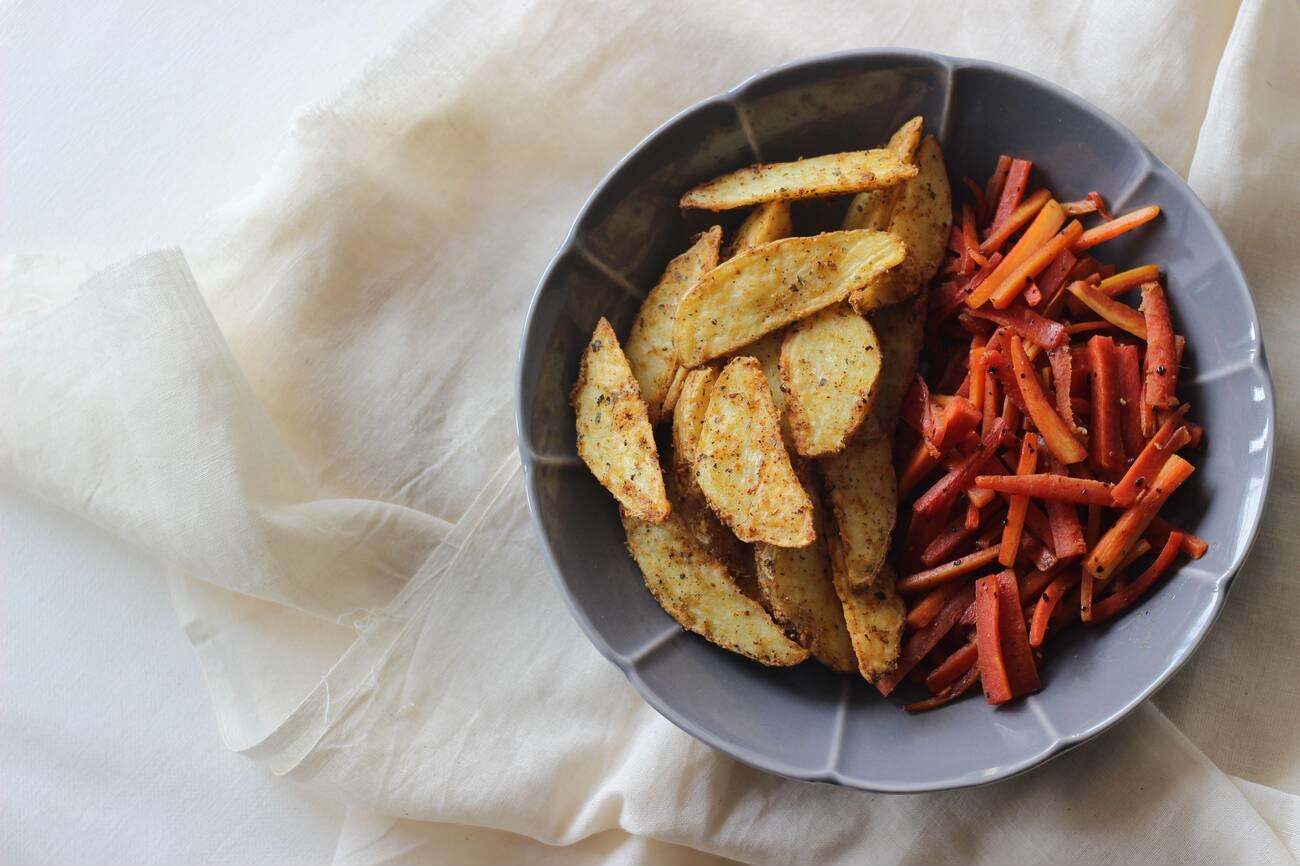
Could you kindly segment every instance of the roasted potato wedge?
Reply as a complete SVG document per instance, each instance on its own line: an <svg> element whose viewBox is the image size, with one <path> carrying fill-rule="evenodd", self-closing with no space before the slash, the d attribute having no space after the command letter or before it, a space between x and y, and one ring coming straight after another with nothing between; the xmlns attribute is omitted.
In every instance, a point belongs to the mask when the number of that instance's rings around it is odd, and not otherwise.
<svg viewBox="0 0 1300 866"><path fill-rule="evenodd" d="M741 357L730 361L715 381L695 454L696 478L709 504L742 542L766 542L781 547L804 547L815 539L811 501L795 473L782 439L771 391L757 358Z"/></svg>
<svg viewBox="0 0 1300 866"><path fill-rule="evenodd" d="M859 672L868 682L874 683L882 676L895 670L900 652L905 622L904 606L896 590L894 573L888 563L884 564L875 585L865 590L853 589L843 567L843 556L836 539L831 542L834 586L842 606L843 614Z"/></svg>
<svg viewBox="0 0 1300 866"><path fill-rule="evenodd" d="M781 624L822 663L836 671L851 672L856 668L856 660L845 622L844 611L835 589L824 529L825 514L814 493L814 525L817 537L812 544L802 548L783 548L760 543L754 547L754 557L758 583L767 608L777 622ZM815 491L815 479L810 461L798 461L799 474L807 489Z"/></svg>
<svg viewBox="0 0 1300 866"><path fill-rule="evenodd" d="M659 281L647 296L633 322L625 350L629 363L638 382L653 425L665 416L664 405L678 366L673 343L673 322L680 300L698 281L703 274L717 266L721 239L721 228L715 226L702 234L688 250L671 261Z"/></svg>
<svg viewBox="0 0 1300 866"><path fill-rule="evenodd" d="M940 146L933 136L926 136L915 155L920 171L916 177L897 188L887 227L888 231L900 237L908 247L908 259L901 265L876 277L850 295L850 301L858 311L864 314L904 300L932 278L940 266L951 228L951 194L947 172Z"/></svg>
<svg viewBox="0 0 1300 866"><path fill-rule="evenodd" d="M739 252L790 236L793 231L789 202L775 201L756 206L746 218L737 231L736 235L727 247L722 256L723 260L731 259Z"/></svg>
<svg viewBox="0 0 1300 866"><path fill-rule="evenodd" d="M929 292L923 289L911 299L883 309L871 315L869 319L880 343L883 356L883 367L878 383L872 411L872 416L884 432L892 438L903 399L911 385L916 372L923 340Z"/></svg>
<svg viewBox="0 0 1300 866"><path fill-rule="evenodd" d="M844 230L867 229L887 230L898 192L902 184L863 192L855 196L851 202L843 224ZM912 163L921 138L923 119L917 116L903 124L892 136L886 148L904 161Z"/></svg>
<svg viewBox="0 0 1300 866"><path fill-rule="evenodd" d="M862 230L783 239L743 252L709 272L683 297L677 309L673 338L679 363L691 368L728 354L784 326L841 301L873 277L903 262L907 247L890 233Z"/></svg>
<svg viewBox="0 0 1300 866"><path fill-rule="evenodd" d="M786 328L780 356L780 376L785 398L785 411L794 445L798 453L805 456L821 456L842 450L869 414L882 364L880 347L872 326L845 302L823 310Z"/></svg>
<svg viewBox="0 0 1300 866"><path fill-rule="evenodd" d="M571 401L577 420L577 451L600 483L611 492L628 513L642 520L661 522L669 515L670 509L649 417L636 380L609 322L601 317L581 361L579 377L571 395Z"/></svg>
<svg viewBox="0 0 1300 866"><path fill-rule="evenodd" d="M824 155L791 162L755 165L725 174L692 188L680 200L681 207L717 211L774 201L787 201L845 194L895 185L916 176L916 166L885 148Z"/></svg>
<svg viewBox="0 0 1300 866"><path fill-rule="evenodd" d="M672 416L684 382L689 369L677 366L664 398L662 410L659 420L662 421Z"/></svg>
<svg viewBox="0 0 1300 866"><path fill-rule="evenodd" d="M704 550L679 516L674 514L660 524L639 520L625 513L623 519L629 551L641 570L648 589L667 613L686 629L699 634L719 646L770 666L789 666L805 661L809 652L790 639L758 603L741 592L721 562Z"/></svg>
<svg viewBox="0 0 1300 866"><path fill-rule="evenodd" d="M848 586L860 591L872 586L885 560L895 522L897 506L897 490L890 441L875 424L869 422L843 451L821 458L819 464L826 487L826 495L840 542L843 572Z"/></svg>

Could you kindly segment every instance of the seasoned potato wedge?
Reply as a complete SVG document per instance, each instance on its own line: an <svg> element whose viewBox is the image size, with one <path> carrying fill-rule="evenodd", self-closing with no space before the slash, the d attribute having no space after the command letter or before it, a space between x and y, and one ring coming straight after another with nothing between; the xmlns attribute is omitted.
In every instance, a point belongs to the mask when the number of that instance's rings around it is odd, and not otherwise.
<svg viewBox="0 0 1300 866"><path fill-rule="evenodd" d="M837 195L890 186L914 177L918 171L914 165L886 149L875 149L824 155L792 162L755 165L725 174L692 188L681 198L680 207L718 211L773 201L788 201Z"/></svg>
<svg viewBox="0 0 1300 866"><path fill-rule="evenodd" d="M679 301L696 283L702 275L717 266L722 228L715 226L698 238L691 248L671 261L659 281L647 296L633 322L626 346L626 356L639 384L653 424L665 415L664 404L678 365L673 345L673 324Z"/></svg>
<svg viewBox="0 0 1300 866"><path fill-rule="evenodd" d="M680 300L672 335L679 363L692 368L734 351L786 325L839 302L875 276L903 262L907 247L890 233L862 230L783 239L743 252L709 272Z"/></svg>
<svg viewBox="0 0 1300 866"><path fill-rule="evenodd" d="M894 670L900 653L905 621L904 606L896 590L893 570L886 562L874 586L865 590L857 590L852 587L843 569L843 554L836 551L838 541L832 541L832 556L835 590L840 600L850 639L860 674L869 682L875 683L880 677Z"/></svg>
<svg viewBox="0 0 1300 866"><path fill-rule="evenodd" d="M872 414L882 430L892 438L903 399L911 385L916 372L923 340L929 292L923 289L910 300L883 309L871 315L870 320L880 343L883 356L883 368L878 383Z"/></svg>
<svg viewBox="0 0 1300 866"><path fill-rule="evenodd" d="M719 372L713 367L702 367L688 371L685 375L679 398L674 409L672 432L674 461L690 469L692 474L700 434L707 411L713 385Z"/></svg>
<svg viewBox="0 0 1300 866"><path fill-rule="evenodd" d="M773 201L755 207L740 226L735 236L722 255L723 261L732 258L739 252L790 236L793 230L789 203L784 201Z"/></svg>
<svg viewBox="0 0 1300 866"><path fill-rule="evenodd" d="M846 627L844 611L834 587L830 560L826 544L823 509L814 494L814 523L817 539L804 548L783 548L765 544L756 545L754 556L759 589L772 616L819 660L833 670L851 673L856 667L856 660ZM816 488L810 461L798 461L800 479L810 491Z"/></svg>
<svg viewBox="0 0 1300 866"><path fill-rule="evenodd" d="M887 227L888 231L900 237L908 247L908 258L901 266L879 275L851 294L850 301L859 312L867 313L898 302L908 297L935 275L941 263L951 227L951 194L947 172L940 146L933 136L927 136L916 153L919 172L916 177L897 188Z"/></svg>
<svg viewBox="0 0 1300 866"><path fill-rule="evenodd" d="M851 202L843 224L844 229L870 229L887 230L898 191L902 185L862 192L855 196ZM886 149L905 161L911 163L921 139L923 120L918 116L906 122L891 137Z"/></svg>
<svg viewBox="0 0 1300 866"><path fill-rule="evenodd" d="M696 478L711 507L743 542L764 542L783 547L804 547L815 539L811 502L795 473L782 440L773 399L759 362L750 356L731 360L715 382L695 455Z"/></svg>
<svg viewBox="0 0 1300 866"><path fill-rule="evenodd" d="M703 549L677 514L656 525L624 514L623 519L629 551L641 570L648 589L666 612L685 628L701 635L717 645L770 666L789 666L805 661L808 651L788 638L760 605L739 590L722 563Z"/></svg>
<svg viewBox="0 0 1300 866"><path fill-rule="evenodd" d="M780 356L780 375L786 401L786 416L797 453L806 456L820 456L842 450L866 418L870 410L882 364L880 347L871 325L845 302L823 310L786 328Z"/></svg>
<svg viewBox="0 0 1300 866"><path fill-rule="evenodd" d="M866 589L872 586L885 560L895 520L897 505L896 479L892 459L890 439L884 436L875 423L869 422L843 451L821 458L819 464L826 487L826 495L840 541L843 571L848 585L855 589Z"/></svg>
<svg viewBox="0 0 1300 866"><path fill-rule="evenodd" d="M628 513L642 520L661 522L669 515L670 509L647 410L636 381L609 322L602 316L583 355L578 379L570 398L577 420L577 451L600 483L611 492Z"/></svg>
<svg viewBox="0 0 1300 866"><path fill-rule="evenodd" d="M664 398L663 405L659 420L662 421L672 416L684 382L689 369L677 366Z"/></svg>

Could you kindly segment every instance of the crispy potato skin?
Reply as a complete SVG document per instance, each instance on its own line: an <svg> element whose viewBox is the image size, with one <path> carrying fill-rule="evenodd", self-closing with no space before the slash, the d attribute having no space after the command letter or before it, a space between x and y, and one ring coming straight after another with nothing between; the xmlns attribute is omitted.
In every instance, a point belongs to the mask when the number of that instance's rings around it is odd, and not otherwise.
<svg viewBox="0 0 1300 866"><path fill-rule="evenodd" d="M755 165L725 174L692 188L680 200L681 207L717 211L774 201L788 201L852 193L895 185L916 176L916 167L885 148L824 155L791 162Z"/></svg>
<svg viewBox="0 0 1300 866"><path fill-rule="evenodd" d="M897 488L889 438L883 435L875 423L869 423L843 451L820 459L819 464L826 486L827 498L840 542L841 568L848 586L860 591L871 587L884 564L896 518Z"/></svg>
<svg viewBox="0 0 1300 866"><path fill-rule="evenodd" d="M830 560L826 545L824 507L817 501L815 477L810 461L802 460L795 464L805 487L813 493L816 540L805 548L783 548L759 543L754 547L754 557L758 586L774 619L826 666L839 672L853 672L857 666L841 603L835 591Z"/></svg>
<svg viewBox="0 0 1300 866"><path fill-rule="evenodd" d="M659 281L647 296L633 322L626 345L626 356L639 384L653 425L666 415L665 406L678 366L672 338L674 320L680 300L698 281L703 274L718 265L722 228L715 226L702 234L688 250L671 261Z"/></svg>
<svg viewBox="0 0 1300 866"><path fill-rule="evenodd" d="M912 298L878 311L869 317L881 346L883 365L871 414L883 431L892 437L904 396L910 387L918 366L919 356L923 341L929 291L923 289Z"/></svg>
<svg viewBox="0 0 1300 866"><path fill-rule="evenodd" d="M904 606L895 586L896 579L892 569L886 562L875 585L865 590L857 590L851 585L843 568L843 554L837 550L838 545L832 541L832 564L836 594L840 599L858 670L862 677L872 683L896 668L901 646L905 622Z"/></svg>
<svg viewBox="0 0 1300 866"><path fill-rule="evenodd" d="M780 376L785 398L785 413L797 453L806 456L821 456L842 450L866 418L871 408L882 365L880 345L870 324L846 303L825 309L786 328L780 356Z"/></svg>
<svg viewBox="0 0 1300 866"><path fill-rule="evenodd" d="M887 230L898 192L903 185L858 193L851 202L843 224L843 229L868 229ZM919 115L906 122L894 134L885 148L906 162L913 163L916 151L921 139L923 120Z"/></svg>
<svg viewBox="0 0 1300 866"><path fill-rule="evenodd" d="M702 636L719 646L770 666L789 666L805 661L809 652L787 637L758 603L741 593L723 565L701 546L677 514L658 524L636 519L624 512L623 521L629 551L641 570L648 589L666 612L685 628Z"/></svg>
<svg viewBox="0 0 1300 866"><path fill-rule="evenodd" d="M715 382L695 455L696 478L711 507L743 542L764 542L783 547L804 547L815 539L812 502L797 477L783 442L770 389L759 362L750 356L731 360Z"/></svg>
<svg viewBox="0 0 1300 866"><path fill-rule="evenodd" d="M874 277L905 261L906 245L890 233L862 230L783 239L745 251L709 272L680 300L672 337L680 364L692 368L730 353L782 327L842 301Z"/></svg>
<svg viewBox="0 0 1300 866"><path fill-rule="evenodd" d="M611 492L627 512L642 520L661 522L669 516L670 508L647 410L636 381L609 322L602 316L583 355L578 379L570 398L576 417L577 451L600 483Z"/></svg>
<svg viewBox="0 0 1300 866"><path fill-rule="evenodd" d="M722 255L723 260L732 259L737 253L792 235L793 229L789 202L773 201L755 207L740 226L735 236Z"/></svg>

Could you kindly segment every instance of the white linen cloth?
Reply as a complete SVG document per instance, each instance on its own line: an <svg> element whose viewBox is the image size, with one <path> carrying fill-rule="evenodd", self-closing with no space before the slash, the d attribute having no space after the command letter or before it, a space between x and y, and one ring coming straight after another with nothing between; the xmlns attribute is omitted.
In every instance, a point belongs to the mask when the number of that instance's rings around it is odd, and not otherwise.
<svg viewBox="0 0 1300 866"><path fill-rule="evenodd" d="M1290 669L1300 638L1289 566L1296 560L1297 404L1286 386L1300 365L1290 293L1300 271L1288 255L1300 152L1300 70L1287 38L1300 31L1300 10L1288 0L1220 4L1097 4L1071 11L1039 6L855 3L797 6L514 4L487 14L481 4L444 2L332 105L304 114L261 184L180 249L153 253L78 284L77 265L11 258L0 272L0 482L82 516L154 556L167 569L179 618L197 652L226 744L352 806L337 862L607 862L1116 861L1293 862L1300 851L1300 690ZM530 291L585 195L615 159L671 113L771 64L818 52L875 45L905 45L1010 62L1069 86L1127 123L1204 197L1238 251L1257 298L1278 386L1278 467L1261 542L1211 639L1175 682L1115 731L1034 773L987 789L914 797L879 796L782 780L741 766L695 742L652 712L583 638L551 586L523 504L511 409L514 356Z"/></svg>

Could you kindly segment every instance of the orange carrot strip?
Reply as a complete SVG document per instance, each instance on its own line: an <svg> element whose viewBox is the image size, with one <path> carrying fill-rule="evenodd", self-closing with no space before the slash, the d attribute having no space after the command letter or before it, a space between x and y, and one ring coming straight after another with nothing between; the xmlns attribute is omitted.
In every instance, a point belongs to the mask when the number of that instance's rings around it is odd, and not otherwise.
<svg viewBox="0 0 1300 866"><path fill-rule="evenodd" d="M1143 401L1143 386L1138 347L1130 344L1116 346L1115 353L1122 439L1126 454L1136 456L1145 445L1141 421L1141 405Z"/></svg>
<svg viewBox="0 0 1300 866"><path fill-rule="evenodd" d="M1029 642L1031 646L1037 648L1042 646L1052 614L1062 597L1080 581L1080 574L1073 569L1057 575L1044 591L1035 606L1029 634Z"/></svg>
<svg viewBox="0 0 1300 866"><path fill-rule="evenodd" d="M1060 347L1048 352L1048 360L1052 373L1057 410L1065 424L1072 430L1076 428L1071 400L1071 390L1073 381L1072 354L1068 347Z"/></svg>
<svg viewBox="0 0 1300 866"><path fill-rule="evenodd" d="M991 206L1000 201L1006 178L1011 166L1012 159L1009 155L1003 154L999 158L986 188L986 200Z"/></svg>
<svg viewBox="0 0 1300 866"><path fill-rule="evenodd" d="M958 396L951 399L938 415L938 420L932 424L932 439L922 438L904 465L903 471L899 475L898 487L900 495L904 495L922 482L939 464L941 456L952 449L978 426L982 416L966 398Z"/></svg>
<svg viewBox="0 0 1300 866"><path fill-rule="evenodd" d="M985 509L976 509L980 522L971 527L968 520L969 510L962 517L955 519L940 531L934 537L924 548L919 557L919 564L930 568L954 558L958 550L977 533L980 527L998 518L1004 508L1000 501L991 504Z"/></svg>
<svg viewBox="0 0 1300 866"><path fill-rule="evenodd" d="M968 505L965 516L964 527L968 531L976 531L982 519L982 508L973 502L968 501Z"/></svg>
<svg viewBox="0 0 1300 866"><path fill-rule="evenodd" d="M1022 494L1012 495L1008 508L1008 513L999 549L998 560L1001 564L1009 568L1014 565L1021 546L1021 540L1029 504L1028 496ZM1034 436L1026 435L1022 440L1021 451L1016 471L1017 476L1027 476L1033 473L1037 466L1038 452ZM1005 478L1009 476L992 476Z"/></svg>
<svg viewBox="0 0 1300 866"><path fill-rule="evenodd" d="M998 592L998 613L1004 666L1013 695L1018 697L1037 691L1042 687L1029 642L1025 619L1020 604L1017 578L1014 570L1006 569L995 576Z"/></svg>
<svg viewBox="0 0 1300 866"><path fill-rule="evenodd" d="M984 364L984 347L986 340L982 337L977 336L972 342L969 359L969 398L974 408L982 413L985 394L985 384L986 370Z"/></svg>
<svg viewBox="0 0 1300 866"><path fill-rule="evenodd" d="M1006 220L1020 203L1027 186L1032 163L1027 160L1013 158L1005 179L995 212L990 226L991 230L996 230L1001 223Z"/></svg>
<svg viewBox="0 0 1300 866"><path fill-rule="evenodd" d="M1057 233L1063 224L1065 217L1060 205L1053 200L1049 200L1042 208L1016 243L993 272L977 289L967 296L965 303L971 308L983 305L1000 286L1006 277L1014 273Z"/></svg>
<svg viewBox="0 0 1300 866"><path fill-rule="evenodd" d="M1116 504L1126 508L1132 505L1144 491L1148 480L1156 477L1170 455L1186 445L1190 437L1181 425L1185 409L1171 415L1135 458L1122 478L1115 486L1112 492Z"/></svg>
<svg viewBox="0 0 1300 866"><path fill-rule="evenodd" d="M1045 397L1041 383L1026 356L1020 338L1014 335L1010 339L1010 353L1017 385L1033 423L1051 451L1058 459L1067 464L1077 463L1086 458L1087 452Z"/></svg>
<svg viewBox="0 0 1300 866"><path fill-rule="evenodd" d="M1091 575L1084 573L1081 577L1079 603L1079 617L1082 622L1091 623L1095 591L1095 581Z"/></svg>
<svg viewBox="0 0 1300 866"><path fill-rule="evenodd" d="M1160 272L1159 266L1155 264L1148 264L1120 272L1115 274L1101 281L1096 287L1099 292L1113 298L1124 292L1140 286L1144 282L1158 280Z"/></svg>
<svg viewBox="0 0 1300 866"><path fill-rule="evenodd" d="M1157 204L1132 211L1122 216L1104 223L1086 231L1073 246L1073 250L1077 253L1119 236L1156 218L1162 211Z"/></svg>
<svg viewBox="0 0 1300 866"><path fill-rule="evenodd" d="M930 591L937 587L979 570L997 560L999 551L997 547L989 547L961 557L930 569L905 576L897 581L897 591L902 594L913 594Z"/></svg>
<svg viewBox="0 0 1300 866"><path fill-rule="evenodd" d="M1001 277L997 288L993 290L990 297L992 305L999 309L1004 309L1020 296L1028 282L1040 273L1062 252L1069 248L1083 232L1081 224L1076 220L1071 222L1057 234L1026 257L1015 270ZM990 281L998 277L996 271Z"/></svg>
<svg viewBox="0 0 1300 866"><path fill-rule="evenodd" d="M949 507L964 488L968 487L984 465L995 453L1006 431L1006 426L998 418L989 432L985 434L975 452L966 458L955 468L951 470L913 503L913 510L919 514L933 515Z"/></svg>
<svg viewBox="0 0 1300 866"><path fill-rule="evenodd" d="M1065 250L1039 275L1036 282L1044 298L1041 308L1043 315L1049 318L1056 318L1064 301L1064 289L1070 273L1077 263L1077 259L1069 250Z"/></svg>
<svg viewBox="0 0 1300 866"><path fill-rule="evenodd" d="M1126 459L1122 440L1118 382L1114 341L1110 336L1096 335L1088 341L1092 386L1090 406L1089 446L1092 460L1095 466L1107 472L1117 473L1124 471Z"/></svg>
<svg viewBox="0 0 1300 866"><path fill-rule="evenodd" d="M978 476L975 480L976 486L1014 496L1018 495L1048 500L1055 500L1084 505L1092 504L1109 507L1113 505L1111 485L1101 481L1072 477L1068 475L1045 473L1023 475L990 475Z"/></svg>
<svg viewBox="0 0 1300 866"><path fill-rule="evenodd" d="M932 697L909 703L904 705L903 710L913 714L930 711L946 705L961 697L979 681L981 672L978 664L973 664L959 679Z"/></svg>
<svg viewBox="0 0 1300 866"><path fill-rule="evenodd" d="M975 617L977 649L981 678L987 703L998 704L1010 700L1013 696L1002 652L1001 619L999 610L1000 595L996 576L991 575L975 581ZM1015 606L1017 614L1020 608L1018 602Z"/></svg>
<svg viewBox="0 0 1300 866"><path fill-rule="evenodd" d="M978 651L975 639L971 639L937 665L926 678L926 686L934 694L938 694L949 685L962 677L971 667L977 663Z"/></svg>
<svg viewBox="0 0 1300 866"><path fill-rule="evenodd" d="M1075 504L1053 499L1044 499L1044 505L1052 534L1053 548L1059 559L1067 559L1081 556L1088 550ZM1062 474L1066 472L1066 467L1049 454L1048 459L1048 468L1054 474Z"/></svg>
<svg viewBox="0 0 1300 866"><path fill-rule="evenodd" d="M1158 579L1171 567L1181 550L1183 539L1182 533L1172 532L1154 562L1135 580L1109 596L1095 603L1092 608L1092 622L1097 623L1110 619L1129 607L1151 588Z"/></svg>
<svg viewBox="0 0 1300 866"><path fill-rule="evenodd" d="M1101 293L1093 286L1082 280L1070 284L1067 288L1068 292L1078 299L1095 313L1115 326L1143 340L1147 340L1147 322L1140 312L1125 304Z"/></svg>
<svg viewBox="0 0 1300 866"><path fill-rule="evenodd" d="M1177 404L1175 393L1178 364L1176 341L1174 337L1172 320L1164 291L1156 281L1142 283L1142 312L1148 331L1145 377L1144 398L1154 408L1170 408Z"/></svg>
<svg viewBox="0 0 1300 866"><path fill-rule="evenodd" d="M1176 454L1171 454L1150 485L1150 489L1125 511L1085 557L1084 572L1102 583L1109 579L1132 547L1146 530L1160 509L1176 489L1194 473L1194 467Z"/></svg>
<svg viewBox="0 0 1300 866"><path fill-rule="evenodd" d="M1018 231L1035 218L1050 199L1050 192L1045 189L1039 189L1023 200L1007 219L987 234L979 249L986 255L990 255L997 251Z"/></svg>
<svg viewBox="0 0 1300 866"><path fill-rule="evenodd" d="M970 311L970 315L995 323L1019 334L1023 337L1046 349L1056 348L1068 341L1068 334L1064 326L1040 315L1024 305L1017 304L1003 309L984 307Z"/></svg>
<svg viewBox="0 0 1300 866"><path fill-rule="evenodd" d="M875 686L882 695L888 696L934 648L945 635L950 631L973 600L974 592L972 588L966 587L947 603L930 624L911 634L902 648L895 669L877 680Z"/></svg>
<svg viewBox="0 0 1300 866"><path fill-rule="evenodd" d="M1152 541L1153 545L1162 546L1170 533L1177 532L1183 536L1182 551L1194 559L1202 558L1208 550L1209 542L1183 529L1177 527L1164 518L1157 516L1152 522L1147 534L1147 538Z"/></svg>
<svg viewBox="0 0 1300 866"><path fill-rule="evenodd" d="M961 590L961 585L956 583L949 583L937 587L918 602L907 612L906 621L908 627L914 629L921 629L928 625L938 614L944 606L955 594Z"/></svg>
<svg viewBox="0 0 1300 866"><path fill-rule="evenodd" d="M968 205L963 204L962 209L962 232L964 249L963 256L969 261L971 265L981 267L987 264L987 258L979 251L979 243L976 232L976 219L974 210ZM967 268L963 267L964 272L974 272L974 267Z"/></svg>

